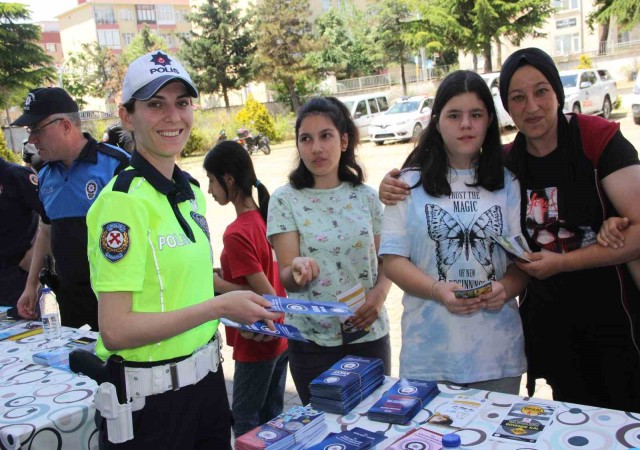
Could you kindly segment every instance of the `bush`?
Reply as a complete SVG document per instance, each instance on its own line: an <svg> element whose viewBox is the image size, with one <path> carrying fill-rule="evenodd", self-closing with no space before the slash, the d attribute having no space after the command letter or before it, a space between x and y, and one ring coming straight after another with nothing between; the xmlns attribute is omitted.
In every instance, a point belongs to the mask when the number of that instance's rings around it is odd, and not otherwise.
<svg viewBox="0 0 640 450"><path fill-rule="evenodd" d="M182 150L181 155L183 157L194 155L203 154L207 151L210 145L210 141L206 137L205 133L199 128L193 127L189 138L184 149Z"/></svg>
<svg viewBox="0 0 640 450"><path fill-rule="evenodd" d="M268 110L265 106L254 99L250 94L244 106L237 114L234 120L239 123L244 127L248 128L252 131L264 134L266 136L271 140L275 139L276 135L273 118L269 114Z"/></svg>
<svg viewBox="0 0 640 450"><path fill-rule="evenodd" d="M274 123L275 137L273 140L275 142L280 142L286 140L291 140L295 139L295 123L296 117L294 113L291 112L287 114L276 115Z"/></svg>
<svg viewBox="0 0 640 450"><path fill-rule="evenodd" d="M17 163L21 163L21 157L17 154L7 147L6 141L4 137L4 133L0 131L0 157L4 160Z"/></svg>
<svg viewBox="0 0 640 450"><path fill-rule="evenodd" d="M587 55L582 54L579 58L579 63L577 67L579 69L588 69L593 67L591 58Z"/></svg>

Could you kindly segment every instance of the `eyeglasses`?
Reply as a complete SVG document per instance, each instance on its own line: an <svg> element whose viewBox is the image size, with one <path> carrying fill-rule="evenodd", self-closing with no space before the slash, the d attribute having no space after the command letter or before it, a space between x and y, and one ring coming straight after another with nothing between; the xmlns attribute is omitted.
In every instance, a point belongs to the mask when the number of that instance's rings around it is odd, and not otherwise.
<svg viewBox="0 0 640 450"><path fill-rule="evenodd" d="M43 129L52 124L58 121L60 121L64 119L62 118L56 118L45 124L37 128L33 129L27 127L26 130L27 133L32 136L35 136L41 133Z"/></svg>

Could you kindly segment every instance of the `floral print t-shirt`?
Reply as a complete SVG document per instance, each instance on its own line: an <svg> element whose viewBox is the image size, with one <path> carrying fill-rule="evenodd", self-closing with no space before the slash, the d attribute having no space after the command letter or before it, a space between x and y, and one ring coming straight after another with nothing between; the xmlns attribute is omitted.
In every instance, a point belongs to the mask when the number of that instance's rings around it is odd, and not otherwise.
<svg viewBox="0 0 640 450"><path fill-rule="evenodd" d="M281 186L271 195L267 224L267 236L294 231L299 232L300 246L300 256L315 258L319 267L319 276L300 291L287 293L293 298L314 301L337 301L336 296L361 283L367 293L375 284L378 274L378 263L374 240L374 236L381 234L382 220L382 206L374 189L365 185L354 186L350 183L344 182L337 187L330 189L295 189L290 185ZM340 320L336 317L287 314L285 322L298 328L304 337L322 346L337 346L343 344ZM369 333L354 343L378 340L388 334L389 328L387 312L384 306L379 317L373 324Z"/></svg>

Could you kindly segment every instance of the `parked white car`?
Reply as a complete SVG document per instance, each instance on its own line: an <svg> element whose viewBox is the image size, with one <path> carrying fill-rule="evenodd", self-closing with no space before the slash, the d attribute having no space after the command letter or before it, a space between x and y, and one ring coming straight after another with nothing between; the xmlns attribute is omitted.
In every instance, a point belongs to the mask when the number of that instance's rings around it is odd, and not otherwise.
<svg viewBox="0 0 640 450"><path fill-rule="evenodd" d="M508 127L515 127L514 123L511 117L504 107L501 100L499 89L499 72L483 74L480 75L484 79L491 91L494 103L498 118L498 121L500 129Z"/></svg>
<svg viewBox="0 0 640 450"><path fill-rule="evenodd" d="M349 110L359 131L361 137L366 137L368 129L375 117L379 116L389 109L386 93L370 93L365 94L341 98L340 99Z"/></svg>
<svg viewBox="0 0 640 450"><path fill-rule="evenodd" d="M378 145L382 145L386 141L405 141L416 140L422 131L428 124L430 119L434 98L426 96L416 96L412 97L403 97L399 100L387 111L374 119L369 127L369 139Z"/></svg>
<svg viewBox="0 0 640 450"><path fill-rule="evenodd" d="M564 89L565 97L564 112L571 112L589 114L600 114L607 119L610 118L613 104L617 99L617 85L607 70L601 69L579 69L561 71L560 76Z"/></svg>
<svg viewBox="0 0 640 450"><path fill-rule="evenodd" d="M632 92L631 99L631 105L633 117L635 124L640 125L640 76L637 76L635 84Z"/></svg>

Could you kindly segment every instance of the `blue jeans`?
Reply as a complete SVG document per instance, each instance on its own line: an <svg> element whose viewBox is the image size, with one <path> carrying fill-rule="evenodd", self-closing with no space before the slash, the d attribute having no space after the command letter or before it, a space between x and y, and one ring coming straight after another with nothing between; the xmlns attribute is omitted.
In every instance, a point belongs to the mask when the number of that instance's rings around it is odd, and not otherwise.
<svg viewBox="0 0 640 450"><path fill-rule="evenodd" d="M236 438L280 414L283 410L284 396L288 363L288 352L286 351L272 360L253 362L235 362L234 383L233 389L232 408L235 421L233 428Z"/></svg>

